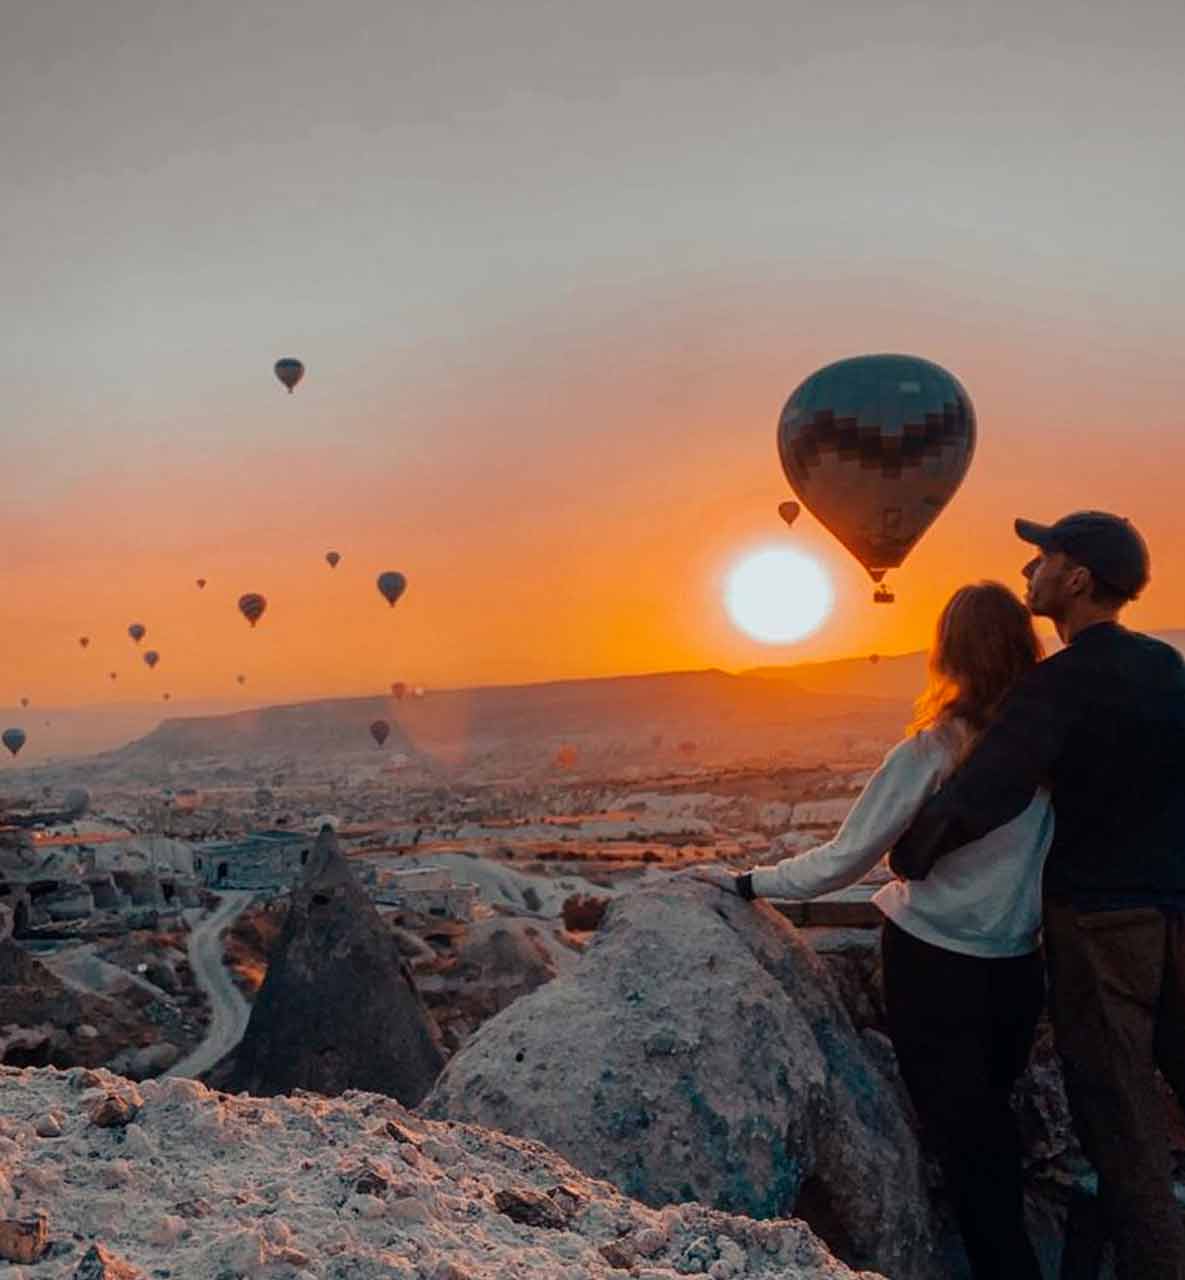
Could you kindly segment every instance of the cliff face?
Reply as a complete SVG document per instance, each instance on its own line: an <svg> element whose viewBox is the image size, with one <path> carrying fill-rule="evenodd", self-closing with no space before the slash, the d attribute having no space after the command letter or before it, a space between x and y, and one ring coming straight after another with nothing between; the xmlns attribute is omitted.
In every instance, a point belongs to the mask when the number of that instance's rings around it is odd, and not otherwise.
<svg viewBox="0 0 1185 1280"><path fill-rule="evenodd" d="M331 1099L307 1095L278 1100L226 1096L185 1078L148 1081L138 1086L105 1071L0 1070L0 1259L8 1243L25 1244L42 1258L20 1273L32 1277L170 1275L188 1280L276 1280L296 1276L330 1280L608 1280L628 1275L651 1280L706 1273L713 1280L858 1280L800 1220L757 1222L690 1203L653 1210L584 1175L542 1145L484 1129L424 1120L389 1098L364 1093ZM103 1257L106 1271L85 1261L91 1250Z"/></svg>
<svg viewBox="0 0 1185 1280"><path fill-rule="evenodd" d="M392 934L354 878L331 830L326 829L319 837L301 885L294 891L285 922L231 1072L229 1088L264 1095L287 1093L298 1088L333 1096L353 1088L385 1093L411 1106L427 1093L445 1061L435 1029Z"/></svg>

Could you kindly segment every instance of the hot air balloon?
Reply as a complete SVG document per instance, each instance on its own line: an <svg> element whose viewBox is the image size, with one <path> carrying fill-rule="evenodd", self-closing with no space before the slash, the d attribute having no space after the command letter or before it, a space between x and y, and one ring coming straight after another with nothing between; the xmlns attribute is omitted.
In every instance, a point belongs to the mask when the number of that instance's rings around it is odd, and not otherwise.
<svg viewBox="0 0 1185 1280"><path fill-rule="evenodd" d="M797 497L865 568L875 583L880 584L887 570L898 567L957 490L972 460L976 439L976 420L971 400L959 381L939 366L916 356L886 354L861 356L833 363L812 374L790 395L779 421L777 439L782 468ZM889 588L880 586L873 599L889 603L893 597Z"/></svg>
<svg viewBox="0 0 1185 1280"><path fill-rule="evenodd" d="M305 374L305 367L299 359L289 357L280 359L275 362L274 369L275 375L287 389L290 395Z"/></svg>
<svg viewBox="0 0 1185 1280"><path fill-rule="evenodd" d="M150 669L154 669L159 661L159 655L157 651L153 650L149 650L143 656L143 660Z"/></svg>
<svg viewBox="0 0 1185 1280"><path fill-rule="evenodd" d="M578 751L574 746L564 745L559 748L553 758L553 765L560 770L567 771L574 767L578 759Z"/></svg>
<svg viewBox="0 0 1185 1280"><path fill-rule="evenodd" d="M25 732L19 728L9 728L4 731L0 738L4 745L14 757L19 753L27 740Z"/></svg>
<svg viewBox="0 0 1185 1280"><path fill-rule="evenodd" d="M405 682L398 681L391 684L391 694L398 700L402 700L405 696L407 692L407 686Z"/></svg>
<svg viewBox="0 0 1185 1280"><path fill-rule="evenodd" d="M244 685L246 680L245 674L239 674L236 676L236 680L239 685Z"/></svg>
<svg viewBox="0 0 1185 1280"><path fill-rule="evenodd" d="M373 722L370 726L370 732L372 737L378 746L382 746L388 738L390 731L390 725L384 720L379 719Z"/></svg>
<svg viewBox="0 0 1185 1280"><path fill-rule="evenodd" d="M29 705L29 698L26 696L22 696L19 701L22 708L27 708Z"/></svg>
<svg viewBox="0 0 1185 1280"><path fill-rule="evenodd" d="M86 649L89 645L89 636L81 636L79 639L79 644L81 648Z"/></svg>
<svg viewBox="0 0 1185 1280"><path fill-rule="evenodd" d="M167 702L171 699L171 694L168 692L164 692L161 699Z"/></svg>
<svg viewBox="0 0 1185 1280"><path fill-rule="evenodd" d="M336 568L341 558L340 553L330 550L325 555L325 559L331 568Z"/></svg>
<svg viewBox="0 0 1185 1280"><path fill-rule="evenodd" d="M238 607L240 611L253 628L267 608L267 601L263 595L256 593L248 593L241 596L238 601Z"/></svg>
<svg viewBox="0 0 1185 1280"><path fill-rule="evenodd" d="M791 501L785 501L779 504L778 510L779 514L787 526L792 526L800 513L801 508L798 503Z"/></svg>
<svg viewBox="0 0 1185 1280"><path fill-rule="evenodd" d="M204 589L207 583L207 579L205 577L196 579L196 585L198 589Z"/></svg>
<svg viewBox="0 0 1185 1280"><path fill-rule="evenodd" d="M407 581L403 574L395 571L388 571L379 575L377 581L377 588L390 606L394 606L406 589Z"/></svg>
<svg viewBox="0 0 1185 1280"><path fill-rule="evenodd" d="M117 680L117 672L111 671L109 674L109 679L113 682Z"/></svg>
<svg viewBox="0 0 1185 1280"><path fill-rule="evenodd" d="M685 740L678 743L678 749L682 754L690 756L695 754L697 750L697 743L692 740Z"/></svg>
<svg viewBox="0 0 1185 1280"><path fill-rule="evenodd" d="M139 643L146 633L146 629L141 623L134 623L128 626L128 633L135 643Z"/></svg>
<svg viewBox="0 0 1185 1280"><path fill-rule="evenodd" d="M880 660L880 654L874 653L869 656L869 662L874 665L878 664Z"/></svg>

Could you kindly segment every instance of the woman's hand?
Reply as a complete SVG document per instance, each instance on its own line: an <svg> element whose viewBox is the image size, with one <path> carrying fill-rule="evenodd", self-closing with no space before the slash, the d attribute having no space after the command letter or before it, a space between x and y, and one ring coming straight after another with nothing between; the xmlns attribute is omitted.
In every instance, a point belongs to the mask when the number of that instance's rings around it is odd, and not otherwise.
<svg viewBox="0 0 1185 1280"><path fill-rule="evenodd" d="M737 894L737 873L718 865L709 864L690 869L690 877L711 884L727 892Z"/></svg>

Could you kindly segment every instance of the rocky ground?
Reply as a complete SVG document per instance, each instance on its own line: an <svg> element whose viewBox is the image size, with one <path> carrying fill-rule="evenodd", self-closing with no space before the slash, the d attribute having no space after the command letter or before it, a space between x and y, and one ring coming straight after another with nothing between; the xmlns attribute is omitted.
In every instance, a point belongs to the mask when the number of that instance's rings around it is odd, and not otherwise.
<svg viewBox="0 0 1185 1280"><path fill-rule="evenodd" d="M308 1094L267 1100L211 1092L195 1081L172 1079L136 1084L103 1071L0 1068L0 1255L12 1280L349 1280L602 1280L627 1274L640 1280L674 1280L689 1273L718 1279L837 1280L858 1275L836 1260L801 1221L782 1219L759 1221L690 1204L652 1209L581 1173L541 1144L471 1125L427 1120L384 1096L352 1092L334 1100Z"/></svg>
<svg viewBox="0 0 1185 1280"><path fill-rule="evenodd" d="M91 1066L108 1065L139 1078L162 1071L204 1036L206 1001L189 980L175 935L146 934L122 939L116 947L98 952L89 945L67 949L43 963L10 939L0 943L0 1062L15 1065Z"/></svg>

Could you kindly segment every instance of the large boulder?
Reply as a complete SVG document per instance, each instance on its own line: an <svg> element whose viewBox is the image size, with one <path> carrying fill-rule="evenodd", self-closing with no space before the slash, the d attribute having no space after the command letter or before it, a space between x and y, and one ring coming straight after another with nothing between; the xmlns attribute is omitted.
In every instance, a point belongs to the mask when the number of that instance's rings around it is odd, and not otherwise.
<svg viewBox="0 0 1185 1280"><path fill-rule="evenodd" d="M354 1088L385 1093L408 1105L419 1102L430 1089L444 1061L435 1028L394 939L352 874L331 829L322 830L301 883L295 891L230 1075L230 1089L260 1095L287 1093L298 1088L333 1096Z"/></svg>
<svg viewBox="0 0 1185 1280"><path fill-rule="evenodd" d="M689 878L616 899L576 968L523 997L487 1023L451 1061L421 1109L431 1117L473 1122L543 1141L589 1173L652 1205L697 1200L723 1210L762 1218L803 1217L847 1264L914 1280L951 1274L940 1254L918 1145L902 1092L883 1056L856 1031L825 968L788 921L764 903L751 904Z"/></svg>

